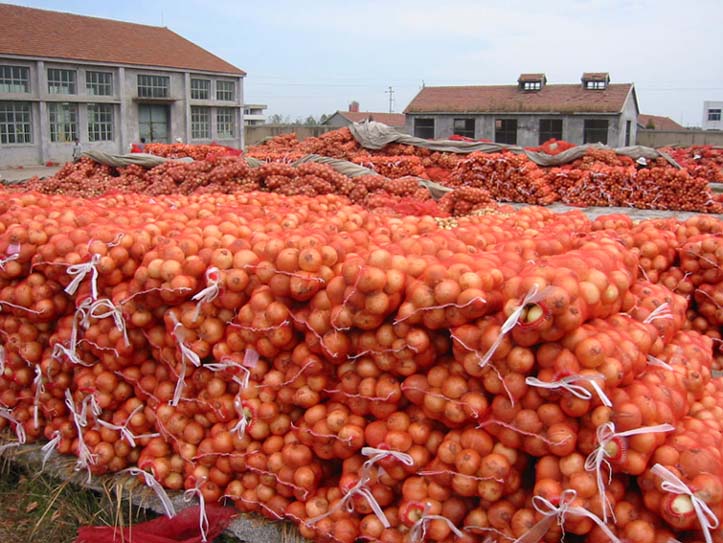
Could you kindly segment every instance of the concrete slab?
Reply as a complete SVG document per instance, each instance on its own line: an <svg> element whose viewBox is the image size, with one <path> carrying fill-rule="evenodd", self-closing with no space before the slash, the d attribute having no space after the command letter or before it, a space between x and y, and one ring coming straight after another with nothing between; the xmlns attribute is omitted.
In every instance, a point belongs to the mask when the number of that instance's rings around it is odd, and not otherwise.
<svg viewBox="0 0 723 543"><path fill-rule="evenodd" d="M0 169L0 183L10 184L13 183L17 183L31 178L35 176L42 178L52 176L61 169L61 166L54 166L50 167L41 165L35 166L27 166L20 168L8 168Z"/></svg>

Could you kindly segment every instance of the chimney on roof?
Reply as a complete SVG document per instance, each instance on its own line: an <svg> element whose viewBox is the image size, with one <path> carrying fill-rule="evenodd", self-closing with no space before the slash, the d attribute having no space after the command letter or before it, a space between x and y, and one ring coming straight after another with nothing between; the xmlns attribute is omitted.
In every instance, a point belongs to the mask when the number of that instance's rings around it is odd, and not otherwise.
<svg viewBox="0 0 723 543"><path fill-rule="evenodd" d="M581 80L583 88L587 90L605 90L609 86L610 80L609 73L605 72L586 72L582 74Z"/></svg>
<svg viewBox="0 0 723 543"><path fill-rule="evenodd" d="M542 90L547 81L544 73L522 73L518 79L518 85L520 90L527 91L537 91Z"/></svg>
<svg viewBox="0 0 723 543"><path fill-rule="evenodd" d="M360 111L359 107L360 109L359 103L356 101L352 101L349 105L348 111L351 112L358 112Z"/></svg>

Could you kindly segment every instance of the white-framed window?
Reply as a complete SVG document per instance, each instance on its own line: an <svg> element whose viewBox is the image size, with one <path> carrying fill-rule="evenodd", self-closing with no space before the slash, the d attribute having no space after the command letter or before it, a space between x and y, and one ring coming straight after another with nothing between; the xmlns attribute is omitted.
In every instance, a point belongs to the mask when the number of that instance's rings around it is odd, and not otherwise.
<svg viewBox="0 0 723 543"><path fill-rule="evenodd" d="M191 109L191 135L192 139L210 139L211 135L210 108L193 106Z"/></svg>
<svg viewBox="0 0 723 543"><path fill-rule="evenodd" d="M166 76L159 76L155 75L139 74L137 79L138 85L138 96L145 98L165 98L169 96L170 77Z"/></svg>
<svg viewBox="0 0 723 543"><path fill-rule="evenodd" d="M236 117L234 108L217 108L217 132L218 138L222 138L229 139L235 137L235 119Z"/></svg>
<svg viewBox="0 0 723 543"><path fill-rule="evenodd" d="M542 85L542 81L527 81L523 82L523 90L529 91L532 90L540 90Z"/></svg>
<svg viewBox="0 0 723 543"><path fill-rule="evenodd" d="M113 74L110 72L86 71L86 87L88 95L95 96L113 96Z"/></svg>
<svg viewBox="0 0 723 543"><path fill-rule="evenodd" d="M77 76L77 72L73 70L52 68L48 68L47 72L48 84L48 92L51 94L76 94L77 90L76 84Z"/></svg>
<svg viewBox="0 0 723 543"><path fill-rule="evenodd" d="M715 109L708 109L708 121L720 121L721 119L721 110L722 109L719 108Z"/></svg>
<svg viewBox="0 0 723 543"><path fill-rule="evenodd" d="M191 99L208 100L210 96L210 80L204 79L191 79Z"/></svg>
<svg viewBox="0 0 723 543"><path fill-rule="evenodd" d="M0 93L30 93L29 72L29 67L6 65L2 65L0 68Z"/></svg>
<svg viewBox="0 0 723 543"><path fill-rule="evenodd" d="M67 143L72 142L76 139L78 134L77 127L77 104L65 103L50 103L48 106L50 130L50 141L58 143Z"/></svg>
<svg viewBox="0 0 723 543"><path fill-rule="evenodd" d="M88 118L88 138L90 142L109 141L113 140L113 104L88 104L87 108Z"/></svg>
<svg viewBox="0 0 723 543"><path fill-rule="evenodd" d="M604 90L607 86L605 81L597 81L587 80L586 83L585 88L589 90Z"/></svg>
<svg viewBox="0 0 723 543"><path fill-rule="evenodd" d="M216 83L216 99L220 101L234 101L235 97L235 81L230 81L218 80Z"/></svg>
<svg viewBox="0 0 723 543"><path fill-rule="evenodd" d="M28 144L32 142L31 104L22 102L0 102L0 144Z"/></svg>

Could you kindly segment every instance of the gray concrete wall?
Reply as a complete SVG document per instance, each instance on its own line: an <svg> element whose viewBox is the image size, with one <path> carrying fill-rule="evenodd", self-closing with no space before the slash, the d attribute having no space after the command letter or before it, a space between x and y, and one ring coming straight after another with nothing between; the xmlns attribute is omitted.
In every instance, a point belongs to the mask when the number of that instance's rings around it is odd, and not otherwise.
<svg viewBox="0 0 723 543"><path fill-rule="evenodd" d="M324 122L324 126L329 126L334 128L338 128L345 127L351 124L348 120L336 112L335 114L330 117Z"/></svg>
<svg viewBox="0 0 723 543"><path fill-rule="evenodd" d="M96 63L70 63L47 60L0 57L0 64L16 65L30 68L30 93L0 94L0 101L21 101L31 103L32 129L32 144L8 145L0 146L0 167L39 164L47 162L64 162L72 158L72 143L51 143L47 104L66 102L76 104L78 135L83 149L96 149L114 153L128 153L130 143L139 141L137 75L142 74L169 76L170 81L168 105L170 112L169 142L181 137L184 141L190 141L190 81L189 72L151 67L113 66ZM244 139L243 122L243 78L218 74L192 74L212 81L209 101L192 101L193 105L210 106L211 138L197 143L214 140L225 145L242 148ZM106 142L88 142L87 103L102 103L113 104L113 140ZM76 93L71 95L49 94L47 86L47 68L71 69L76 71ZM103 71L113 73L113 96L94 96L86 92L86 71ZM234 138L219 138L216 128L216 107L233 108L236 126ZM216 101L216 83L218 79L235 81L236 93L233 101Z"/></svg>
<svg viewBox="0 0 723 543"><path fill-rule="evenodd" d="M710 145L723 147L723 132L700 130L674 130L676 131L664 130L638 129L637 134L637 144L650 147L660 147L674 145L684 146L701 145Z"/></svg>
<svg viewBox="0 0 723 543"><path fill-rule="evenodd" d="M266 125L249 126L245 126L245 136L246 146L252 146L257 145L267 138L284 134L295 133L300 141L310 137L317 137L327 132L338 129L334 127L325 125L315 125L311 126L301 125L278 125L264 124Z"/></svg>
<svg viewBox="0 0 723 543"><path fill-rule="evenodd" d="M454 134L454 118L475 118L475 139L482 139L495 140L495 121L499 119L518 119L517 144L521 146L539 146L539 121L545 119L563 118L563 139L576 144L582 144L584 139L584 122L586 118L605 119L609 120L608 137L608 144L613 145L618 145L617 141L624 142L624 133L620 131L621 119L619 115L603 116L566 115L544 114L493 114L475 115L453 114L424 115L420 114L408 114L405 128L408 133L414 135L414 118L435 118L435 139L446 139ZM633 119L633 139L635 132L635 123Z"/></svg>

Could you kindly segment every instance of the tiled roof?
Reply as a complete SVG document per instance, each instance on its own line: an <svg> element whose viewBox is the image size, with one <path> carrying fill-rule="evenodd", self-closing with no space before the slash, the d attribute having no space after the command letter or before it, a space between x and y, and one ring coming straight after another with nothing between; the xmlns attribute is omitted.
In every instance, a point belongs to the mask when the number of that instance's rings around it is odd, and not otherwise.
<svg viewBox="0 0 723 543"><path fill-rule="evenodd" d="M685 128L668 117L664 116L649 115L645 114L639 114L637 124L643 128L647 128L648 124L652 122L654 129L659 130L685 130Z"/></svg>
<svg viewBox="0 0 723 543"><path fill-rule="evenodd" d="M405 126L405 115L401 114L377 112L359 112L337 111L337 113L351 122L362 122L366 120L372 120L391 126Z"/></svg>
<svg viewBox="0 0 723 543"><path fill-rule="evenodd" d="M0 33L0 54L120 64L142 65L241 75L245 72L182 37L166 28L143 25L112 20L30 8L0 3L0 19L2 26Z"/></svg>
<svg viewBox="0 0 723 543"><path fill-rule="evenodd" d="M609 74L606 72L587 72L582 74L582 79L592 81L605 81L609 80Z"/></svg>
<svg viewBox="0 0 723 543"><path fill-rule="evenodd" d="M633 84L611 84L604 90L586 90L579 84L549 84L534 93L521 91L517 85L485 86L460 86L424 87L405 109L405 113L489 113L493 112L510 113L609 113L613 114L621 112L628 96L633 88Z"/></svg>
<svg viewBox="0 0 723 543"><path fill-rule="evenodd" d="M546 78L544 73L524 73L519 76L518 81L521 82L527 82L538 81L542 80Z"/></svg>

